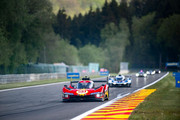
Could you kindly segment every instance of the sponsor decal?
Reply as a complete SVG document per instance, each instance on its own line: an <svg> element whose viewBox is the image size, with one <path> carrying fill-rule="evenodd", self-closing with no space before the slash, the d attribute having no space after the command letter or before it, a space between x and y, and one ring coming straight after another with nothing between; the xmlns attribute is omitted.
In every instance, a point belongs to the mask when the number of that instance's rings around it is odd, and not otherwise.
<svg viewBox="0 0 180 120"><path fill-rule="evenodd" d="M81 96L83 96L87 94L89 92L85 89L81 89L75 92L77 93L77 94Z"/></svg>
<svg viewBox="0 0 180 120"><path fill-rule="evenodd" d="M67 79L79 79L80 77L80 73L67 73L66 77L67 75Z"/></svg>
<svg viewBox="0 0 180 120"><path fill-rule="evenodd" d="M177 66L178 68L179 64L178 62L168 62L170 63L166 63L166 67L171 66Z"/></svg>
<svg viewBox="0 0 180 120"><path fill-rule="evenodd" d="M108 76L109 75L109 71L104 71L99 73L101 74L99 75L104 76Z"/></svg>

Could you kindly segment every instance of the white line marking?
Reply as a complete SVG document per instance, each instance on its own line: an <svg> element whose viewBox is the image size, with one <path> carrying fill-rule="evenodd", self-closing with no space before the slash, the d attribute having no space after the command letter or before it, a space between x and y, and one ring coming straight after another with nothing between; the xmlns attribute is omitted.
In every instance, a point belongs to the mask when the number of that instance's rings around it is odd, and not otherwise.
<svg viewBox="0 0 180 120"><path fill-rule="evenodd" d="M26 87L22 87L9 89L0 90L0 92L10 91L17 90L25 89L30 88L43 87L53 85L55 85L67 83L69 82L59 82L57 83L53 83L40 85L30 86Z"/></svg>
<svg viewBox="0 0 180 120"><path fill-rule="evenodd" d="M145 88L150 86L156 83L165 77L169 74L169 72L167 73L163 76L157 80L152 83L149 84L139 89L134 91L135 92L129 93L128 93L124 95L121 96L121 94L118 94L118 96L112 100L95 108L88 111L84 113L79 115L79 116L73 118L70 120L79 120L94 112L109 105L113 103L119 99L120 99L128 95L138 91L142 89L146 89Z"/></svg>

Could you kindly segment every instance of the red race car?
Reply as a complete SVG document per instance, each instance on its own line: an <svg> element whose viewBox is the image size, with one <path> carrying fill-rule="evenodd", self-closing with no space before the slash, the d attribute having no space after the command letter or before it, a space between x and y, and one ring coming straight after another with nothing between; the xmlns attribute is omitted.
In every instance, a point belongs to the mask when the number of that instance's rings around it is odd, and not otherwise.
<svg viewBox="0 0 180 120"><path fill-rule="evenodd" d="M109 98L109 88L108 84L102 84L101 86L97 87L96 88L94 82L107 82L107 80L99 80L93 81L89 79L91 78L85 77L83 78L81 79L83 80L77 81L71 81L69 86L65 85L64 86L62 90L62 97L63 101L82 100L94 100L101 101L108 100ZM71 84L73 83L77 83L77 86L76 87Z"/></svg>

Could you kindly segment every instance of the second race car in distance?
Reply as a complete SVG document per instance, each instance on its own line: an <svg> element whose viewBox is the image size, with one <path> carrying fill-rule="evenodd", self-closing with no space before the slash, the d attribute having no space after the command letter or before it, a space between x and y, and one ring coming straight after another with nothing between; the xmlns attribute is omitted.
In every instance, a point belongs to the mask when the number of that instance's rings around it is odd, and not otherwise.
<svg viewBox="0 0 180 120"><path fill-rule="evenodd" d="M110 87L115 86L126 86L130 87L131 86L131 82L132 80L130 76L127 76L121 75L120 74L116 76L109 76L108 81L108 83Z"/></svg>
<svg viewBox="0 0 180 120"><path fill-rule="evenodd" d="M140 72L136 73L136 76L139 77L147 77L147 74L142 71L144 70L140 70Z"/></svg>
<svg viewBox="0 0 180 120"><path fill-rule="evenodd" d="M155 69L155 73L158 74L162 72L158 69Z"/></svg>
<svg viewBox="0 0 180 120"><path fill-rule="evenodd" d="M108 100L109 98L109 88L108 84L103 84L101 86L97 87L95 87L95 82L105 82L107 83L107 80L101 80L97 81L99 80L93 81L89 79L91 78L83 77L85 78L81 78L83 79L79 81L71 81L70 85L69 86L65 85L64 86L62 90L62 97L63 101L82 100L94 100L101 101ZM77 83L77 86L76 87L71 84L73 83Z"/></svg>
<svg viewBox="0 0 180 120"><path fill-rule="evenodd" d="M155 73L155 71L151 70L145 72L147 73L145 74L150 75L154 75Z"/></svg>

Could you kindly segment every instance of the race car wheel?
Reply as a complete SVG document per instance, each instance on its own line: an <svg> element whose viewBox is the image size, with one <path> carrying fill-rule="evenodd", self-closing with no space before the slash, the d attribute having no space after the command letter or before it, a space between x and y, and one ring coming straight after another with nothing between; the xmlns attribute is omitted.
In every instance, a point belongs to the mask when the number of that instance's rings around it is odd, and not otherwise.
<svg viewBox="0 0 180 120"><path fill-rule="evenodd" d="M68 102L68 100L64 99L63 98L62 102Z"/></svg>
<svg viewBox="0 0 180 120"><path fill-rule="evenodd" d="M131 87L131 84L128 84L127 87Z"/></svg>
<svg viewBox="0 0 180 120"><path fill-rule="evenodd" d="M105 97L103 97L101 101L102 102L106 101L105 100Z"/></svg>
<svg viewBox="0 0 180 120"><path fill-rule="evenodd" d="M105 100L105 94L103 98L101 98L101 102L104 102Z"/></svg>
<svg viewBox="0 0 180 120"><path fill-rule="evenodd" d="M109 83L109 87L112 87L114 85L110 84Z"/></svg>
<svg viewBox="0 0 180 120"><path fill-rule="evenodd" d="M108 95L107 100L109 100L109 86L108 89Z"/></svg>
<svg viewBox="0 0 180 120"><path fill-rule="evenodd" d="M108 89L108 94L106 96L106 100L109 100L109 87Z"/></svg>

